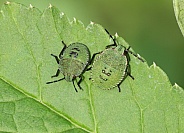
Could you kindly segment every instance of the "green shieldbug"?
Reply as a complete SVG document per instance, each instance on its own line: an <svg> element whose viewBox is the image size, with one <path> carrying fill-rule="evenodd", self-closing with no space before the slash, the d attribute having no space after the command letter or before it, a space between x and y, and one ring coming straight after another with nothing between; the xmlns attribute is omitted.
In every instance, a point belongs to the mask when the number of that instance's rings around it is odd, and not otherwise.
<svg viewBox="0 0 184 133"><path fill-rule="evenodd" d="M67 47L65 43L62 40L62 42L64 46L59 55L59 59L56 55L51 54L56 60L56 61L59 65L59 67L55 75L51 76L52 78L55 77L59 77L57 76L61 73L60 72L64 75L64 78L63 78L49 82L45 83L48 84L60 81L64 79L69 82L72 82L76 92L77 92L77 90L75 86L74 81L78 77L80 78L77 84L80 89L82 89L80 85L81 82L83 78L82 74L83 74L89 63L90 59L90 52L88 48L85 44L79 43L78 42L74 43L71 44Z"/></svg>
<svg viewBox="0 0 184 133"><path fill-rule="evenodd" d="M135 78L131 75L130 66L129 61L130 63L130 58L129 53L133 55L143 62L145 61L129 50L130 48L131 47L126 48L126 47L120 44L117 44L115 39L111 36L107 30L106 31L112 39L114 43L115 44L108 45L104 51L94 54L92 58L94 61L91 68L91 77L90 79L92 80L94 85L102 89L111 89L115 87L118 87L120 93L120 90L121 92L120 85L127 76L129 76L133 79ZM96 56L97 54L97 58Z"/></svg>

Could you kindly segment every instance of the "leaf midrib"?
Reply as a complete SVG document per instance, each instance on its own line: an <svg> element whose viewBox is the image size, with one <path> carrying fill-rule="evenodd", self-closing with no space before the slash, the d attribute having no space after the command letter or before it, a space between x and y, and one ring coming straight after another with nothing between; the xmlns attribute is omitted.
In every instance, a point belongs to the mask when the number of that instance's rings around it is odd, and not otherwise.
<svg viewBox="0 0 184 133"><path fill-rule="evenodd" d="M81 129L85 131L91 133L89 132L93 132L91 130L86 127L82 126L83 125L76 122L78 121L72 120L68 117L60 112L56 110L42 101L41 101L25 92L19 87L12 83L6 79L2 77L1 78L2 80L13 88L16 88L14 89L20 92L26 96L27 97L32 99L37 102L41 104L45 107L49 109L56 114L68 121L76 127Z"/></svg>

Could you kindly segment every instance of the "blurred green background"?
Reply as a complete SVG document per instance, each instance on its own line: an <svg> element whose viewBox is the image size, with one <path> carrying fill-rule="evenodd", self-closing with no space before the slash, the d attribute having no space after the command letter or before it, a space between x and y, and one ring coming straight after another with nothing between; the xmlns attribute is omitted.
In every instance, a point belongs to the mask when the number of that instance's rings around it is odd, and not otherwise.
<svg viewBox="0 0 184 133"><path fill-rule="evenodd" d="M183 87L184 87L184 74L183 70L184 66L184 39L180 31L175 18L173 7L172 0L136 0L132 1L128 0L110 0L112 1L102 0L44 0L40 1L36 0L13 0L16 2L21 3L27 6L30 4L38 8L42 11L49 6L49 3L57 7L61 11L68 15L71 20L75 17L83 22L86 27L91 21L100 24L108 30L113 35L117 32L119 36L121 36L132 46L134 50L146 59L150 66L154 61L162 70L166 72L172 84L176 83ZM6 1L0 0L0 6Z"/></svg>

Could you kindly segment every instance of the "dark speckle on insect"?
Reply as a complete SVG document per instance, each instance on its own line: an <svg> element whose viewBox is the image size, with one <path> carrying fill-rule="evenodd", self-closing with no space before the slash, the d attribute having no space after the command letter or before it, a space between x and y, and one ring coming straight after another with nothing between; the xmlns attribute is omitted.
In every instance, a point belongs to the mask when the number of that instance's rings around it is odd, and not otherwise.
<svg viewBox="0 0 184 133"><path fill-rule="evenodd" d="M72 48L72 50L80 51L80 49L78 48Z"/></svg>
<svg viewBox="0 0 184 133"><path fill-rule="evenodd" d="M90 58L90 52L87 46L84 44L76 42L77 43L73 43L68 46L62 41L62 42L64 46L59 55L60 56L57 56L53 54L51 54L56 60L56 61L58 64L58 69L55 75L52 76L52 78L54 77L58 77L60 73L62 73L64 77L57 80L52 81L45 83L47 84L54 83L65 79L68 82L72 82L76 92L77 92L77 87L76 89L74 81L77 82L78 87L81 89L83 88L80 85L80 84L83 80L84 79L83 74L87 68L88 64L89 66ZM79 79L79 81L76 80L77 76Z"/></svg>
<svg viewBox="0 0 184 133"><path fill-rule="evenodd" d="M102 80L107 81L108 79L102 77L102 75L99 75L99 76Z"/></svg>
<svg viewBox="0 0 184 133"><path fill-rule="evenodd" d="M77 52L71 51L69 56L72 57L73 54L73 57L77 58L78 54Z"/></svg>

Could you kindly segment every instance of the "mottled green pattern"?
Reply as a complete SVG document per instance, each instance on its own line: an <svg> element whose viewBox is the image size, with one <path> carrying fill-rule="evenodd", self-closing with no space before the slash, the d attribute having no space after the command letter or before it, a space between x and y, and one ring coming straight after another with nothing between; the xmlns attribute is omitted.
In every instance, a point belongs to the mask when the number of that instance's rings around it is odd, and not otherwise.
<svg viewBox="0 0 184 133"><path fill-rule="evenodd" d="M71 80L67 80L68 76L75 76L77 77L82 74L83 71L86 65L85 65L81 62L77 60L69 58L64 58L66 59L62 59L60 62L59 68L64 75L65 75L65 79L68 81L72 81Z"/></svg>
<svg viewBox="0 0 184 133"><path fill-rule="evenodd" d="M90 59L90 54L89 50L87 46L81 43L72 43L66 48L63 54L59 63L59 68L64 75L66 80L67 81L71 82L73 79L73 78L77 77L81 75L88 64L88 63Z"/></svg>
<svg viewBox="0 0 184 133"><path fill-rule="evenodd" d="M77 60L85 64L87 64L90 58L90 53L88 47L84 44L76 42L77 43L73 43L68 46L65 50L62 57L63 59L66 58L71 58L70 55L71 52L73 51L78 53L77 57L76 59L73 55L72 58L72 59ZM79 50L76 50L77 49Z"/></svg>
<svg viewBox="0 0 184 133"><path fill-rule="evenodd" d="M128 61L126 56L122 54L124 53L124 48L122 49L118 49L123 47L120 45L115 48L109 48L103 51L102 54L101 54L97 56L95 61L94 62L91 73L92 81L93 81L95 86L97 86L97 88L106 89L111 89L115 87L123 80L126 75L125 71L127 67L127 63Z"/></svg>

